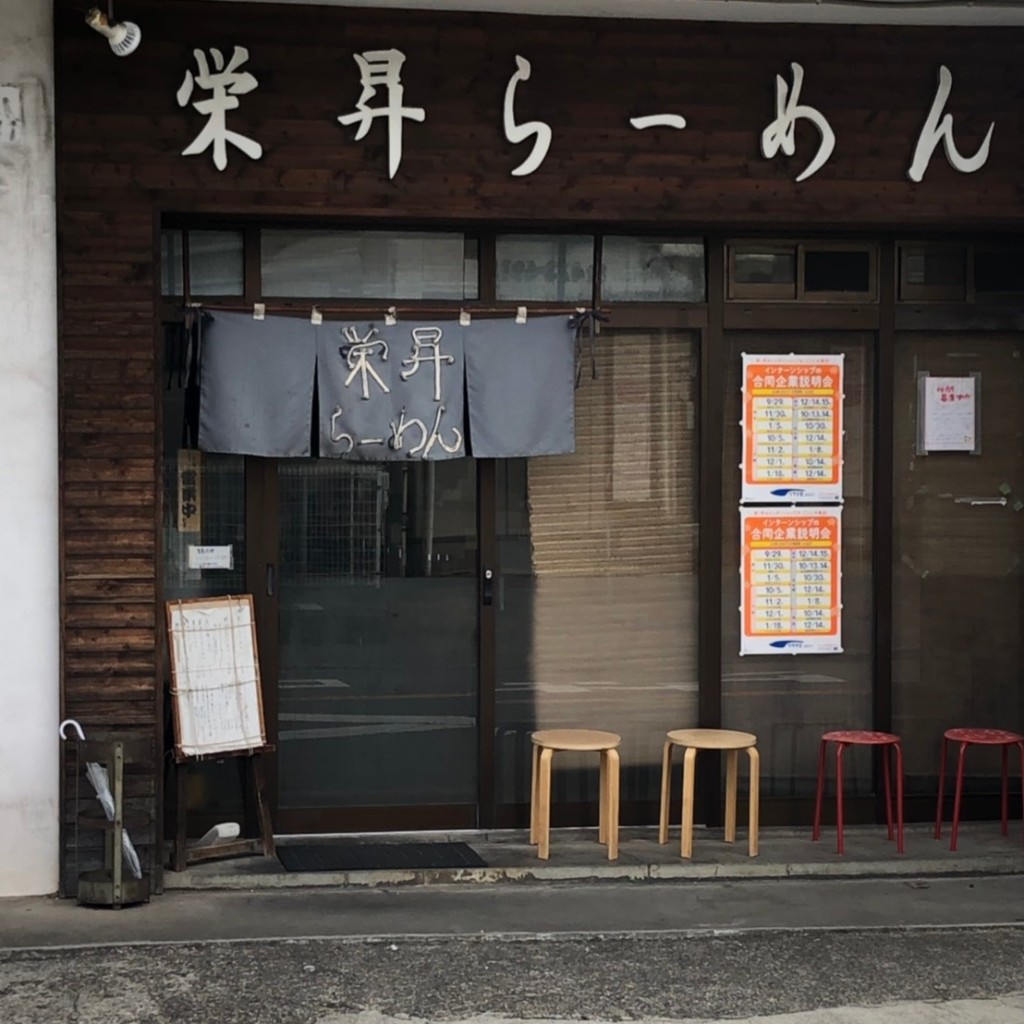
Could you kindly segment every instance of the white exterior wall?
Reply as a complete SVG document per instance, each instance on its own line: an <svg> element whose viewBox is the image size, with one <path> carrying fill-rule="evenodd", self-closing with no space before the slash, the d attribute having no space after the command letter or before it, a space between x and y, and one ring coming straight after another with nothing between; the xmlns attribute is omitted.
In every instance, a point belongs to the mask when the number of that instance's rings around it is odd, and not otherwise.
<svg viewBox="0 0 1024 1024"><path fill-rule="evenodd" d="M0 0L0 896L54 893L58 886L59 816L58 726L59 718L58 435L52 17L49 0Z"/></svg>

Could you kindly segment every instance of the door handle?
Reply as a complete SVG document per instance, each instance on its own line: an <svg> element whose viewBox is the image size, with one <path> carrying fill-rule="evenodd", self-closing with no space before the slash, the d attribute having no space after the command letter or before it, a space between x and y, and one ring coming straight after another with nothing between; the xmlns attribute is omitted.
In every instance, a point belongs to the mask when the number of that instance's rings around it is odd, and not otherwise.
<svg viewBox="0 0 1024 1024"><path fill-rule="evenodd" d="M275 565L272 563L267 563L266 568L266 596L273 597L275 592Z"/></svg>
<svg viewBox="0 0 1024 1024"><path fill-rule="evenodd" d="M490 606L493 604L494 592L494 571L489 568L485 568L482 573L481 588L481 601L484 606Z"/></svg>

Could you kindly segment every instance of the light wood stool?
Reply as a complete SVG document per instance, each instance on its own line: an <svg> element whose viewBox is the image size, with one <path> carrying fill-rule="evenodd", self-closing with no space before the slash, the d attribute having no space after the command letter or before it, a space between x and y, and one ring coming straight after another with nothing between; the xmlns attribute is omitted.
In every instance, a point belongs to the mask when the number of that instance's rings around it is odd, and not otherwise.
<svg viewBox="0 0 1024 1024"><path fill-rule="evenodd" d="M749 754L750 763L749 829L749 856L756 856L758 852L759 804L759 754L756 748L757 737L747 732L713 729L685 729L668 732L663 751L659 843L667 845L671 780L672 745L684 747L681 829L681 857L692 858L695 772L696 755L699 750L726 750L725 842L735 842L736 833L738 753L743 749Z"/></svg>
<svg viewBox="0 0 1024 1024"><path fill-rule="evenodd" d="M538 858L549 859L552 759L554 751L600 752L600 786L599 841L608 845L608 860L615 860L618 856L619 790L620 759L616 749L622 739L619 735L609 732L586 729L551 729L531 733L533 746L532 771L530 843L538 846Z"/></svg>

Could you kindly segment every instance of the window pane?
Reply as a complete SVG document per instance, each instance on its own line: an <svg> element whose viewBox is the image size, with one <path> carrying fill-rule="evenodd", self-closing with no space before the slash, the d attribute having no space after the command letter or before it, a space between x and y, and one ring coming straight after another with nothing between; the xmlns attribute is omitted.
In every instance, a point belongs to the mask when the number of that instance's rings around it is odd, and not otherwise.
<svg viewBox="0 0 1024 1024"><path fill-rule="evenodd" d="M519 300L565 302L590 302L593 288L593 238L588 236L526 235L503 235L496 238L497 278L497 299L502 300Z"/></svg>
<svg viewBox="0 0 1024 1024"><path fill-rule="evenodd" d="M468 241L462 233L268 229L261 231L262 295L326 298L432 299L457 301L477 298L477 254L475 241Z"/></svg>
<svg viewBox="0 0 1024 1024"><path fill-rule="evenodd" d="M1021 268L1021 261L1024 251L976 251L974 263L974 284L976 293L1017 293L1024 292L1024 272Z"/></svg>
<svg viewBox="0 0 1024 1024"><path fill-rule="evenodd" d="M871 262L870 253L866 251L823 251L810 249L805 252L804 283L805 292L839 292L866 293L871 291Z"/></svg>
<svg viewBox="0 0 1024 1024"><path fill-rule="evenodd" d="M610 236L603 239L601 296L604 301L701 302L705 301L705 268L703 242L649 238Z"/></svg>
<svg viewBox="0 0 1024 1024"><path fill-rule="evenodd" d="M201 231L189 230L189 282L191 295L242 295L244 291L243 252L243 236L241 231Z"/></svg>
<svg viewBox="0 0 1024 1024"><path fill-rule="evenodd" d="M611 730L622 736L622 799L656 802L659 793L661 749L666 730L697 725L697 504L696 447L698 347L691 333L605 329L595 345L596 380L586 371L576 396L576 452L569 456L497 460L499 555L497 606L496 786L500 803L529 803L531 730L582 725ZM594 760L560 754L562 767L553 776L555 802L581 803L597 800L597 772Z"/></svg>
<svg viewBox="0 0 1024 1024"><path fill-rule="evenodd" d="M734 281L738 284L791 284L795 286L796 276L796 257L794 251L779 251L746 249L734 251Z"/></svg>
<svg viewBox="0 0 1024 1024"><path fill-rule="evenodd" d="M949 288L956 289L960 298L964 296L966 275L966 263L965 252L961 249L954 251L945 251L931 250L925 247L906 247L902 251L904 281L908 285L935 288Z"/></svg>
<svg viewBox="0 0 1024 1024"><path fill-rule="evenodd" d="M183 296L183 234L181 230L166 230L161 231L161 295L166 296Z"/></svg>

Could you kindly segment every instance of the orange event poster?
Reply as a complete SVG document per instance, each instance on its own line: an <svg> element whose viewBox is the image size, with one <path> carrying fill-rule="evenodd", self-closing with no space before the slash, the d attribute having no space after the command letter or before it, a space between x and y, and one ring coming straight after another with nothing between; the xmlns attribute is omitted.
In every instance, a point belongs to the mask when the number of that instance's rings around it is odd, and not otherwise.
<svg viewBox="0 0 1024 1024"><path fill-rule="evenodd" d="M842 447L843 355L743 355L743 454L742 501L767 503L824 502L842 501Z"/></svg>
<svg viewBox="0 0 1024 1024"><path fill-rule="evenodd" d="M809 507L789 510L741 508L741 654L806 653L841 653L841 507Z"/></svg>

